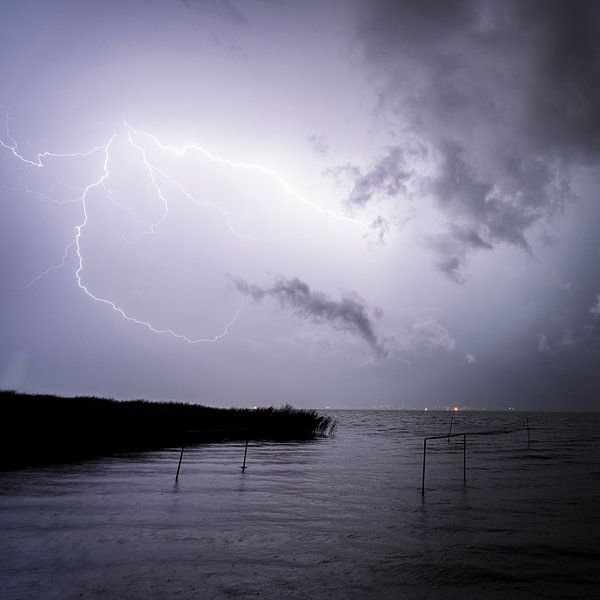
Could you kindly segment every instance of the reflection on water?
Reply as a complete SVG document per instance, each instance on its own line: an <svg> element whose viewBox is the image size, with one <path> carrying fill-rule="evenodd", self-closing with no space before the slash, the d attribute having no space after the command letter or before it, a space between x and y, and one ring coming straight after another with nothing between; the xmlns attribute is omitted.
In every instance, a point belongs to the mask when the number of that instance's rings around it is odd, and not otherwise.
<svg viewBox="0 0 600 600"><path fill-rule="evenodd" d="M468 483L462 481L462 440L437 440L428 447L427 488L424 498L420 492L423 436L447 433L451 415L431 412L339 411L336 437L307 443L249 444L248 469L242 474L243 443L210 444L186 449L178 484L174 480L180 449L121 456L72 465L0 474L0 586L3 598L245 598L257 595L269 598L463 598L466 594L490 597L522 596L579 597L599 586L600 417L596 415L530 414L532 447L528 450L525 430L504 436L469 438L467 454ZM514 413L461 413L455 415L454 432L523 427L525 415Z"/></svg>

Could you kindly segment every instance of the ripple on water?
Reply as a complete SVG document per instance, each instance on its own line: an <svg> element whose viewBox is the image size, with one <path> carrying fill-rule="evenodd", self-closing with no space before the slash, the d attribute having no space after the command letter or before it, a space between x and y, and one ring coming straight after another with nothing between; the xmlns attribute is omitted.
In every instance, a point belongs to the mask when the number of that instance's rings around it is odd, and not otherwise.
<svg viewBox="0 0 600 600"><path fill-rule="evenodd" d="M243 443L225 443L187 448L178 484L173 481L179 453L177 448L0 475L0 583L4 598L109 598L219 597L360 598L461 598L475 590L487 597L525 597L542 593L548 597L575 597L589 593L600 583L599 552L600 451L598 445L600 421L597 415L530 414L531 449L523 430L506 436L470 438L467 449L467 485L462 480L462 441L439 440L428 449L426 495L420 493L423 436L447 434L451 415L436 412L340 411L336 438L304 443L250 443L247 470L242 474ZM453 424L454 432L523 427L524 416L513 413L459 413Z"/></svg>

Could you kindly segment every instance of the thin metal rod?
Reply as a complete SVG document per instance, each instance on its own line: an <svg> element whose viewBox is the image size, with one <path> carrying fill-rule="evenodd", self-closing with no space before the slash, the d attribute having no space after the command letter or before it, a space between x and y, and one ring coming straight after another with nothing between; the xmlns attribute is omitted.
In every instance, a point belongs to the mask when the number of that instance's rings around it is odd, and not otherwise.
<svg viewBox="0 0 600 600"><path fill-rule="evenodd" d="M448 444L450 441L450 435L451 437L453 422L454 418L452 415L451 420L448 435Z"/></svg>
<svg viewBox="0 0 600 600"><path fill-rule="evenodd" d="M463 434L463 479L466 484L467 479L466 476L466 434Z"/></svg>
<svg viewBox="0 0 600 600"><path fill-rule="evenodd" d="M500 435L523 431L523 427L518 429L508 430L497 430L479 431L455 433L451 433L451 429L446 435L428 436L423 438L424 443L423 452L423 459L422 482L421 488L422 494L424 494L425 488L426 449L428 440L436 440L447 439L457 437L463 437L463 479L466 484L467 479L466 474L466 441L467 435L474 436ZM530 447L530 433L529 420L527 417L526 422L526 426L528 437L528 447Z"/></svg>
<svg viewBox="0 0 600 600"><path fill-rule="evenodd" d="M182 445L181 451L178 464L175 481L178 481L179 474L185 447L185 440Z"/></svg>
<svg viewBox="0 0 600 600"><path fill-rule="evenodd" d="M175 481L178 481L183 456L187 440L189 435L197 434L224 433L239 432L243 431L248 432L250 428L246 427L239 428L215 429L193 430L189 430L185 432L184 439L182 446L177 469ZM243 466L241 470L245 470L246 466L246 459L248 444L248 435L247 435Z"/></svg>
<svg viewBox="0 0 600 600"><path fill-rule="evenodd" d="M425 487L425 478L426 460L427 442L427 438L424 438L423 451L422 477L422 485L421 492L422 490L422 495L424 495Z"/></svg>
<svg viewBox="0 0 600 600"><path fill-rule="evenodd" d="M245 447L243 463L242 467L241 468L243 472L246 468L246 461L248 446L248 437L246 440Z"/></svg>
<svg viewBox="0 0 600 600"><path fill-rule="evenodd" d="M471 436L478 436L495 435L508 434L516 432L523 431L520 427L519 429L509 430L496 430L478 431L464 432L454 433L449 435L447 434L435 436L427 436L427 440L447 439L449 437L461 437L465 434Z"/></svg>

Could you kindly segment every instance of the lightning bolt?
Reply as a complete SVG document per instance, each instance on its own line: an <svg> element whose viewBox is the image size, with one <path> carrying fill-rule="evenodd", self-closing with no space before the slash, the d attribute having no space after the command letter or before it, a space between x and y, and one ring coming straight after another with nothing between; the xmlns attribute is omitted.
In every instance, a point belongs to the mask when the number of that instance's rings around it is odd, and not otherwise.
<svg viewBox="0 0 600 600"><path fill-rule="evenodd" d="M180 157L184 156L189 152L193 152L201 155L214 162L240 169L256 171L268 176L276 181L285 192L299 202L308 206L323 215L336 220L340 220L367 228L372 226L372 222L368 222L358 219L339 214L333 211L326 209L311 201L293 189L291 185L278 173L271 169L256 163L248 163L235 161L218 156L203 147L193 144L187 144L179 148L172 146L165 145L158 140L155 136L147 132L136 130L125 122L126 126L130 132L150 139L157 147L166 152L172 153Z"/></svg>
<svg viewBox="0 0 600 600"><path fill-rule="evenodd" d="M45 277L51 272L62 268L65 266L69 251L75 244L75 240L72 240L66 247L61 261L59 264L52 266L48 267L47 269L37 276L30 282L26 285L26 289L31 287L39 281Z"/></svg>
<svg viewBox="0 0 600 600"><path fill-rule="evenodd" d="M83 158L102 152L104 157L102 171L99 178L82 189L64 186L77 192L76 198L62 201L55 200L52 196L54 185L49 194L33 191L22 185L18 186L27 193L32 194L43 200L59 204L80 202L82 209L82 219L74 227L75 235L65 247L61 262L47 268L25 286L30 288L52 272L65 266L70 252L74 247L76 259L75 281L82 292L96 303L107 306L125 320L143 327L155 334L165 334L190 344L213 343L223 338L238 318L244 307L243 299L231 318L216 336L194 338L169 328L159 328L147 321L136 318L112 300L94 293L84 281L84 257L81 246L81 239L89 222L88 203L89 194L95 190L102 190L109 201L118 208L128 212L139 226L141 221L133 209L117 201L108 182L110 176L111 148L119 135L116 130L104 145L93 146L90 150L68 153L41 152L28 159L20 149L19 144L10 133L8 110L5 112L5 140L0 138L0 146L10 152L14 158L32 167L39 168L45 167L48 159ZM372 224L324 209L295 191L282 176L273 170L258 164L239 162L217 156L201 146L189 144L179 148L163 144L153 134L133 128L127 121L123 121L129 145L141 158L153 189L163 208L160 217L139 237L137 242L144 236L155 234L158 227L167 219L169 212L169 199L160 182L164 181L171 185L189 201L197 205L215 210L222 216L230 232L242 241L265 242L274 240L254 237L241 233L233 225L229 214L224 208L212 202L197 199L178 181L149 160L145 149L135 138L147 139L164 152L172 153L180 157L192 152L212 161L239 169L257 171L275 180L284 191L297 201L328 217L369 228ZM128 243L135 243L125 238Z"/></svg>
<svg viewBox="0 0 600 600"><path fill-rule="evenodd" d="M127 212L131 215L133 219L136 224L141 225L141 221L135 212L132 208L122 204L116 200L114 196L111 188L104 182L101 183L102 187L106 193L112 204L118 208Z"/></svg>
<svg viewBox="0 0 600 600"><path fill-rule="evenodd" d="M76 203L80 201L80 196L65 200L56 200L53 195L57 187L63 187L81 195L83 189L61 183L53 185L48 193L36 191L21 183L16 186L16 189L38 198L39 201L43 201L54 204L61 205Z"/></svg>
<svg viewBox="0 0 600 600"><path fill-rule="evenodd" d="M154 139L151 135L147 133L136 131L124 120L124 124L128 131L128 138L130 145L140 153L141 157L159 197L163 203L165 207L162 217L157 222L153 223L149 231L145 235L153 234L157 226L165 220L168 210L168 203L156 179L156 173L175 187L191 202L199 206L212 208L220 213L224 219L228 228L233 235L243 241L266 242L276 241L276 238L263 238L255 237L243 234L234 227L226 210L210 201L201 201L196 198L179 182L173 178L164 171L153 164L148 160L146 152L143 147L136 143L133 138L135 134L147 136Z"/></svg>
<svg viewBox="0 0 600 600"><path fill-rule="evenodd" d="M103 173L99 179L86 187L81 197L84 217L82 222L76 226L75 244L78 261L78 267L75 274L79 288L88 296L96 302L107 305L114 311L121 315L123 319L142 326L156 334L167 334L191 344L215 342L224 337L241 312L244 305L242 301L238 309L231 320L227 323L221 333L209 338L192 338L168 328L161 329L154 327L151 323L133 317L126 313L124 309L120 307L112 301L94 294L89 289L83 282L82 277L84 266L83 256L81 252L80 242L83 229L87 226L89 219L87 208L87 197L92 190L98 187L104 187L106 179L110 176L109 164L110 158L110 149L117 135L115 132L104 148L105 158L104 162ZM153 177L151 177L154 186L165 207L163 215L159 221L151 227L152 234L156 225L164 221L168 212L168 200L163 196L160 188L156 183Z"/></svg>

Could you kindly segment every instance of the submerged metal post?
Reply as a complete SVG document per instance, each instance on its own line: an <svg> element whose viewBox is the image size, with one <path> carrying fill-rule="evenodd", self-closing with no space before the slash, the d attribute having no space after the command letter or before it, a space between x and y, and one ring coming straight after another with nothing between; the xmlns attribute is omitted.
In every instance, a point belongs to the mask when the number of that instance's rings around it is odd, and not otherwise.
<svg viewBox="0 0 600 600"><path fill-rule="evenodd" d="M452 432L452 429L454 417L452 415L448 435L448 444L450 440L450 436Z"/></svg>
<svg viewBox="0 0 600 600"><path fill-rule="evenodd" d="M185 446L185 441L186 443L185 437L182 446L178 464L175 481L177 482L180 471L180 469L184 452Z"/></svg>
<svg viewBox="0 0 600 600"><path fill-rule="evenodd" d="M526 418L527 439L528 441L528 449L530 449L530 431L529 422L529 418Z"/></svg>
<svg viewBox="0 0 600 600"><path fill-rule="evenodd" d="M466 484L467 479L466 478L466 434L463 434L463 479Z"/></svg>
<svg viewBox="0 0 600 600"><path fill-rule="evenodd" d="M422 477L422 495L424 495L425 487L425 476L426 458L427 442L427 438L424 438L423 453Z"/></svg>
<svg viewBox="0 0 600 600"><path fill-rule="evenodd" d="M242 472L245 471L246 467L246 461L248 446L249 439L249 435L247 435L247 439L246 439L244 455L243 464L241 468Z"/></svg>

